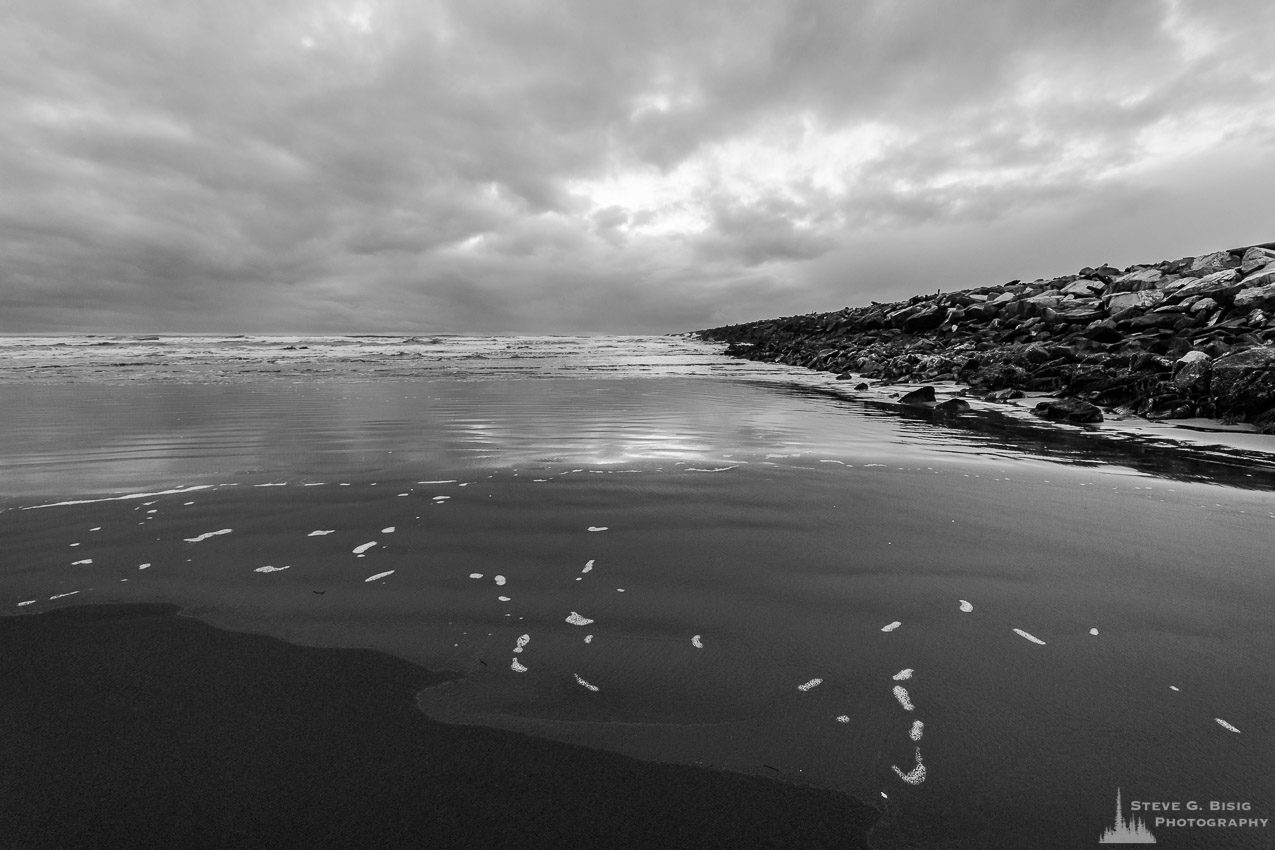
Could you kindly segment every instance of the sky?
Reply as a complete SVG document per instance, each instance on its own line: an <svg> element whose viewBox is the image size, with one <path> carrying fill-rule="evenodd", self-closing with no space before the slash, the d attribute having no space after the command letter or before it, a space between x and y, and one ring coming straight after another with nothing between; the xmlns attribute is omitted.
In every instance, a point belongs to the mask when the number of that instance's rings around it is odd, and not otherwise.
<svg viewBox="0 0 1275 850"><path fill-rule="evenodd" d="M0 57L0 333L668 332L908 298L915 294L1073 273L1087 265L1151 262L1275 240L1275 5L1267 0L997 0L929 2L906 0L503 0L154 0L2 0Z"/></svg>

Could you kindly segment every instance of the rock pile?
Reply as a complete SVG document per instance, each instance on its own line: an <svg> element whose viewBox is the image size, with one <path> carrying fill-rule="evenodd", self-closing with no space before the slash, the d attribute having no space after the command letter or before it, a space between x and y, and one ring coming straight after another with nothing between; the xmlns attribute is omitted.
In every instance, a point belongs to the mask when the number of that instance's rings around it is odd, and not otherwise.
<svg viewBox="0 0 1275 850"><path fill-rule="evenodd" d="M1275 242L1120 270L1106 265L1062 277L917 296L905 301L726 326L697 332L702 339L731 343L726 353L754 360L785 363L888 383L956 380L984 398L1005 401L1027 391L1052 393L1060 398L1040 405L1040 415L1072 422L1102 421L1101 408L1156 419L1198 417L1253 423L1266 433L1275 433Z"/></svg>

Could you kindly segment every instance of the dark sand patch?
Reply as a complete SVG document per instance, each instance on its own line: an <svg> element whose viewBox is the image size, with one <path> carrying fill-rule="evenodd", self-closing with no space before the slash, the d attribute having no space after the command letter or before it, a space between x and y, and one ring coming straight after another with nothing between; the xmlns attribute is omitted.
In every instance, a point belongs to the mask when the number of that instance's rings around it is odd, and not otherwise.
<svg viewBox="0 0 1275 850"><path fill-rule="evenodd" d="M0 776L4 807L0 822L5 847L169 847L862 847L876 811L838 793L697 768L653 763L492 729L436 723L413 707L417 690L452 678L370 650L303 648L271 638L223 631L179 614L175 605L84 606L0 619L1 655L0 734L7 751Z"/></svg>

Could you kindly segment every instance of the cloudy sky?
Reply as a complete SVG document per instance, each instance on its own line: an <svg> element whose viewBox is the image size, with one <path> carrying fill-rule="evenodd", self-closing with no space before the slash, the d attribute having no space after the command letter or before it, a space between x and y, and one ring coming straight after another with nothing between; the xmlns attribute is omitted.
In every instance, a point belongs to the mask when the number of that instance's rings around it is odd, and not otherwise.
<svg viewBox="0 0 1275 850"><path fill-rule="evenodd" d="M333 0L4 0L0 11L0 332L673 331L1074 271L1087 264L1148 262L1275 239L1275 5L1266 0L1031 0L920 2L905 0L574 0Z"/></svg>

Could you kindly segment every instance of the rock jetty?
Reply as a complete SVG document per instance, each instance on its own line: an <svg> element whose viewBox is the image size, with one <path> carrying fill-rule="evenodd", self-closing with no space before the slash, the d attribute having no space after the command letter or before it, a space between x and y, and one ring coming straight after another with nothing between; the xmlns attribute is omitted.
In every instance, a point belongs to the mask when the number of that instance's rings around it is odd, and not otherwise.
<svg viewBox="0 0 1275 850"><path fill-rule="evenodd" d="M966 394L1004 402L1028 392L1054 396L1036 407L1038 416L1073 423L1099 422L1105 411L1157 419L1212 418L1231 423L1251 423L1264 433L1275 433L1275 242L1122 269L1103 265L1049 280L1021 281L914 297L905 301L745 323L697 331L702 339L729 343L726 354L759 361L777 362L837 373L842 378L883 383L921 383L952 380L967 386ZM903 398L905 403L930 404L925 398Z"/></svg>

